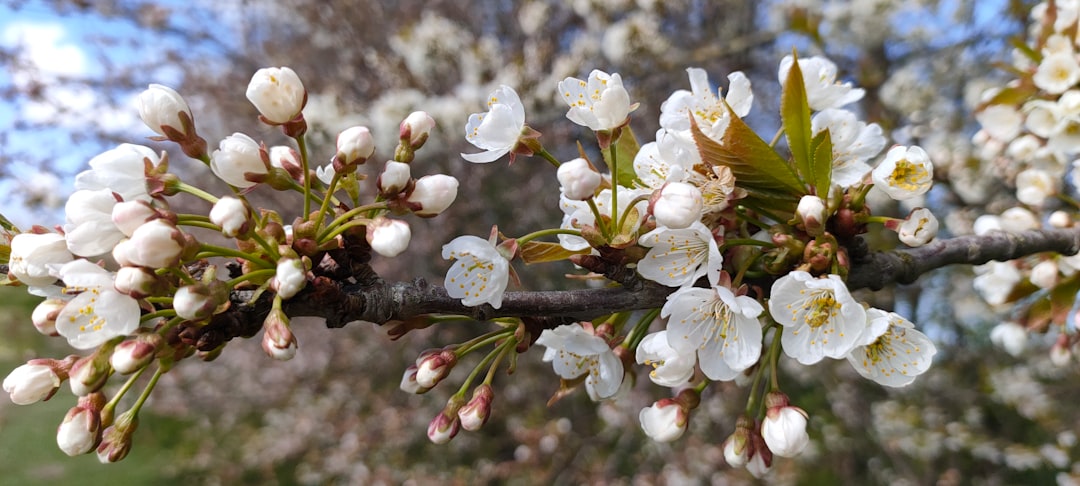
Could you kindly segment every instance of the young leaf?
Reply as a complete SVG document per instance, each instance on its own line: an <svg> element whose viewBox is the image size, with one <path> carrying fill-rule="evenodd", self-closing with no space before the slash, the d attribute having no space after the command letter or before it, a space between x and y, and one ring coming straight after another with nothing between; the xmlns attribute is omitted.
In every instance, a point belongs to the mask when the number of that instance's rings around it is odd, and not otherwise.
<svg viewBox="0 0 1080 486"><path fill-rule="evenodd" d="M827 197L831 183L831 176L833 165L833 151L830 132L827 128L813 138L811 143L812 157L812 177L811 182L818 195L822 197Z"/></svg>
<svg viewBox="0 0 1080 486"><path fill-rule="evenodd" d="M796 55L782 87L781 108L781 121L796 168L800 176L808 182L813 183L814 174L812 173L811 162L812 155L810 146L812 137L811 130L810 112L804 80Z"/></svg>
<svg viewBox="0 0 1080 486"><path fill-rule="evenodd" d="M633 187L641 184L633 167L633 162L639 149L638 141L629 126L626 126L621 128L621 134L619 138L613 145L616 149L617 165L617 175L619 185L626 187ZM613 166L610 158L610 151L606 150L601 150L605 163L609 168Z"/></svg>
<svg viewBox="0 0 1080 486"><path fill-rule="evenodd" d="M523 261L527 264L551 262L568 259L571 255L588 253L589 249L574 251L567 250L558 243L530 241L525 243L520 249L520 255Z"/></svg>
<svg viewBox="0 0 1080 486"><path fill-rule="evenodd" d="M691 132L700 152L702 159L706 164L726 166L731 170L736 179L737 185L747 191L747 196L739 203L754 208L763 208L788 212L793 210L799 198L807 193L805 188L786 161L737 116L730 109L725 102L731 121L723 137L723 144L711 139L702 132L693 118L691 118Z"/></svg>

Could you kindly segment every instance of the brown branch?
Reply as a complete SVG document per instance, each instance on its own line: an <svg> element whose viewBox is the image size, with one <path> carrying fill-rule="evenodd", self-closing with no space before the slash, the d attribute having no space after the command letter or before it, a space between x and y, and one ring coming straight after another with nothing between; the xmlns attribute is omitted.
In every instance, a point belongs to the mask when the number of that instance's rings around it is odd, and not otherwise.
<svg viewBox="0 0 1080 486"><path fill-rule="evenodd" d="M547 291L506 291L500 309L487 305L466 308L458 299L451 298L443 287L432 285L421 279L410 282L387 283L369 272L347 284L338 283L340 275L317 277L302 293L285 303L285 312L291 316L314 316L326 318L327 327L342 327L351 322L366 321L383 324L393 321L404 321L429 314L450 314L478 320L486 320L499 317L522 317L540 321L544 327L585 320L620 311L655 308L663 305L667 297L674 289L638 278L619 267L602 270L623 285L594 289ZM869 253L855 260L847 280L851 289L867 288L877 290L894 283L908 284L931 270L954 264L982 264L992 260L1004 261L1043 252L1071 255L1080 251L1080 228L1029 231L1015 234L1001 232L980 236L967 236L938 241L922 247ZM202 350L211 350L235 337L250 337L257 333L270 309L271 295L266 292L252 303L253 291L233 291L231 310L215 316L209 324L184 326L179 330L179 339ZM367 265L347 265L355 270ZM0 272L6 272L6 265L0 265Z"/></svg>

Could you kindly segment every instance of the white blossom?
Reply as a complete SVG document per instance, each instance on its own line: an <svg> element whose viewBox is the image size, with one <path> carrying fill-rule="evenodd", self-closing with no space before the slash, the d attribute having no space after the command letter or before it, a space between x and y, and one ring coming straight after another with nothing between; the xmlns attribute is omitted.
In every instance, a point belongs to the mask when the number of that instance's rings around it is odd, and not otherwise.
<svg viewBox="0 0 1080 486"><path fill-rule="evenodd" d="M727 103L727 107L722 103L718 92L714 93L711 89L706 71L699 68L687 68L692 91L680 90L673 93L661 106L660 126L669 131L690 132L690 115L695 120L703 134L716 141L721 141L731 121L729 110L740 118L748 114L752 106L753 96L749 79L740 71L729 74L729 93L723 100Z"/></svg>
<svg viewBox="0 0 1080 486"><path fill-rule="evenodd" d="M1002 262L992 261L974 268L978 274L973 280L973 286L988 304L995 305L1005 304L1014 286L1022 280L1022 276L1017 268L1011 262Z"/></svg>
<svg viewBox="0 0 1080 486"><path fill-rule="evenodd" d="M862 98L865 93L862 89L854 88L850 82L840 83L837 79L837 66L827 58L816 56L799 59L799 67L802 74L806 90L809 107L813 110L820 111L830 108L839 108ZM778 74L780 82L784 83L794 62L793 55L787 55L781 61Z"/></svg>
<svg viewBox="0 0 1080 486"><path fill-rule="evenodd" d="M847 359L859 374L866 378L886 386L897 387L908 385L919 375L928 370L936 351L936 347L926 335L915 329L912 323L898 314L872 308L867 311L870 328L877 328L884 323L886 330L877 337L865 340L848 354Z"/></svg>
<svg viewBox="0 0 1080 486"><path fill-rule="evenodd" d="M939 223L937 219L930 210L923 208L917 208L912 211L904 222L899 225L897 232L900 241L911 247L918 247L926 244L935 238L939 229Z"/></svg>
<svg viewBox="0 0 1080 486"><path fill-rule="evenodd" d="M408 129L409 142L411 147L415 149L420 147L426 141L429 136L431 131L435 126L436 122L427 112L421 111L414 111L403 120L400 126L400 132L403 136Z"/></svg>
<svg viewBox="0 0 1080 486"><path fill-rule="evenodd" d="M1033 168L1029 168L1020 172L1016 177L1017 199L1022 203L1037 207L1042 206L1047 199L1057 193L1060 179L1056 180L1047 171Z"/></svg>
<svg viewBox="0 0 1080 486"><path fill-rule="evenodd" d="M833 164L831 183L843 187L848 187L860 182L871 169L867 161L879 154L886 144L880 125L867 123L857 119L855 113L847 110L828 108L814 115L811 120L812 131L815 136L825 130L829 131L832 146Z"/></svg>
<svg viewBox="0 0 1080 486"><path fill-rule="evenodd" d="M669 399L657 401L652 405L641 410L639 414L639 420L642 430L653 440L659 442L671 442L681 437L685 431L688 423L688 417L682 406Z"/></svg>
<svg viewBox="0 0 1080 486"><path fill-rule="evenodd" d="M604 339L588 332L578 324L568 324L552 329L545 329L535 343L546 347L543 361L552 363L556 374L565 379L573 379L587 374L585 381L587 392L593 400L612 398L618 391L623 380L623 364Z"/></svg>
<svg viewBox="0 0 1080 486"><path fill-rule="evenodd" d="M650 380L657 385L674 388L684 385L692 378L697 360L695 353L681 353L670 346L668 340L668 331L664 330L646 335L639 344L636 353L636 362L653 368L649 374Z"/></svg>
<svg viewBox="0 0 1080 486"><path fill-rule="evenodd" d="M246 91L246 97L258 110L265 119L274 124L282 124L290 121L300 114L306 102L307 94L303 85L297 74L291 68L285 67L260 68L252 77Z"/></svg>
<svg viewBox="0 0 1080 486"><path fill-rule="evenodd" d="M475 236L465 235L456 238L442 247L442 258L454 261L445 277L444 286L451 297L462 300L462 304L471 307L487 303L497 309L501 307L503 295L509 280L509 262L489 241Z"/></svg>
<svg viewBox="0 0 1080 486"><path fill-rule="evenodd" d="M1014 322L1008 321L996 325L991 331L990 338L992 343L997 346L1003 349L1010 355L1014 357L1018 357L1023 354L1027 346L1028 334L1026 329Z"/></svg>
<svg viewBox="0 0 1080 486"><path fill-rule="evenodd" d="M259 175L265 175L269 171L260 153L260 145L250 137L242 133L235 133L221 140L218 149L211 154L211 162L210 167L214 174L227 183L238 188L247 188L253 186L257 183L248 179L246 174Z"/></svg>
<svg viewBox="0 0 1080 486"><path fill-rule="evenodd" d="M419 207L412 212L418 216L431 217L440 214L452 204L456 198L459 183L455 177L442 174L424 176L416 180L413 190L407 198L408 202Z"/></svg>
<svg viewBox="0 0 1080 486"><path fill-rule="evenodd" d="M1080 65L1071 49L1068 51L1051 53L1043 58L1039 64L1032 79L1037 87L1051 94L1060 94L1073 87L1080 79Z"/></svg>
<svg viewBox="0 0 1080 486"><path fill-rule="evenodd" d="M32 233L22 233L14 236L11 241L9 260L9 274L24 284L33 287L39 287L49 285L56 281L56 277L50 271L50 265L61 265L72 260L73 256L69 250L64 236L57 233L36 234Z"/></svg>
<svg viewBox="0 0 1080 486"><path fill-rule="evenodd" d="M168 137L165 131L166 127L184 135L185 130L180 117L182 112L190 122L194 120L188 105L181 95L171 88L158 84L150 84L148 88L139 94L136 100L140 118L149 128L159 135Z"/></svg>
<svg viewBox="0 0 1080 486"><path fill-rule="evenodd" d="M387 218L380 216L367 225L366 238L372 249L381 256L394 257L407 249L411 236L411 229L406 221Z"/></svg>
<svg viewBox="0 0 1080 486"><path fill-rule="evenodd" d="M770 313L777 322L784 326L781 342L784 352L802 364L813 364L826 357L837 359L844 357L856 344L867 325L866 314L862 306L852 298L846 286L839 276L833 274L823 278L816 278L804 271L795 271L778 279L773 285L768 305Z"/></svg>
<svg viewBox="0 0 1080 486"><path fill-rule="evenodd" d="M926 193L930 188L933 182L933 166L927 154L920 146L896 146L889 150L884 160L871 172L874 184L895 200L906 200Z"/></svg>
<svg viewBox="0 0 1080 486"><path fill-rule="evenodd" d="M640 237L638 243L651 249L637 264L638 273L648 279L664 285L685 287L692 286L700 277L707 276L710 284L715 284L719 278L723 259L712 232L702 223L694 222L690 227L682 229L671 229L661 226Z"/></svg>
<svg viewBox="0 0 1080 486"><path fill-rule="evenodd" d="M571 77L565 79L558 84L559 94L571 106L566 116L573 122L596 131L610 130L622 125L626 120L632 108L628 93L623 86L620 75L616 73L611 74L598 70L592 70L587 81Z"/></svg>
<svg viewBox="0 0 1080 486"><path fill-rule="evenodd" d="M164 219L156 219L140 226L135 230L130 239L122 241L114 247L113 252L114 259L122 265L141 266L151 268L166 268L176 265L184 248L184 238L182 232L172 223Z"/></svg>
<svg viewBox="0 0 1080 486"><path fill-rule="evenodd" d="M57 444L61 451L70 456L75 456L92 452L98 443L101 426L99 414L88 407L77 406L70 409L57 429Z"/></svg>
<svg viewBox="0 0 1080 486"><path fill-rule="evenodd" d="M212 223L221 227L222 234L227 237L233 238L246 233L250 228L252 215L246 204L242 200L232 197L226 196L219 199L214 205L209 213L209 217Z"/></svg>
<svg viewBox="0 0 1080 486"><path fill-rule="evenodd" d="M2 386L4 391L10 394L11 401L16 404L23 405L32 404L51 397L59 387L61 383L61 379L49 365L31 362L15 368L3 381Z"/></svg>
<svg viewBox="0 0 1080 486"><path fill-rule="evenodd" d="M387 161L377 180L377 185L381 193L389 195L397 194L405 188L411 179L411 169L409 164L396 161Z"/></svg>
<svg viewBox="0 0 1080 486"><path fill-rule="evenodd" d="M288 299L294 296L307 285L306 270L302 261L296 258L283 258L277 262L275 275L271 282L271 288L275 290L282 299Z"/></svg>
<svg viewBox="0 0 1080 486"><path fill-rule="evenodd" d="M592 197L602 181L601 175L583 158L576 158L560 165L557 171L557 177L560 183L561 192L567 199L576 200L586 200Z"/></svg>
<svg viewBox="0 0 1080 486"><path fill-rule="evenodd" d="M760 357L762 344L762 328L758 318L763 311L761 304L747 296L737 296L729 289L720 285L709 289L685 287L669 295L660 315L668 318L667 335L668 344L679 353L696 354L703 373L712 380L723 381L731 380L758 361Z"/></svg>
<svg viewBox="0 0 1080 486"><path fill-rule="evenodd" d="M471 114L465 127L466 140L475 146L486 151L474 154L460 154L465 160L475 163L486 163L494 161L513 150L525 126L525 117L524 108L516 92L508 86L502 85L487 97L488 112Z"/></svg>
<svg viewBox="0 0 1080 486"><path fill-rule="evenodd" d="M86 260L78 259L63 265L58 272L59 277L64 281L66 294L76 294L58 314L56 321L57 332L66 338L71 346L77 349L92 349L117 336L129 335L139 327L141 314L138 302L134 299L115 290L112 273Z"/></svg>
<svg viewBox="0 0 1080 486"><path fill-rule="evenodd" d="M90 169L76 175L75 186L76 190L96 190L107 189L112 193L116 193L124 201L149 200L146 176L146 164L157 166L160 162L160 157L152 148L131 144L122 144L117 147L96 156L89 161Z"/></svg>
<svg viewBox="0 0 1080 486"><path fill-rule="evenodd" d="M809 437L806 430L808 418L806 412L797 407L786 406L769 409L762 423L761 434L770 451L775 455L783 457L794 457L801 453L809 443Z"/></svg>
<svg viewBox="0 0 1080 486"><path fill-rule="evenodd" d="M368 128L364 126L354 126L346 129L339 133L336 139L336 151L335 159L339 161L346 166L350 166L354 164L362 164L373 155L376 147L373 136Z"/></svg>
<svg viewBox="0 0 1080 486"><path fill-rule="evenodd" d="M681 182L669 182L661 188L659 196L653 205L653 215L656 219L657 225L675 229L683 229L700 220L704 203L701 191L693 185Z"/></svg>

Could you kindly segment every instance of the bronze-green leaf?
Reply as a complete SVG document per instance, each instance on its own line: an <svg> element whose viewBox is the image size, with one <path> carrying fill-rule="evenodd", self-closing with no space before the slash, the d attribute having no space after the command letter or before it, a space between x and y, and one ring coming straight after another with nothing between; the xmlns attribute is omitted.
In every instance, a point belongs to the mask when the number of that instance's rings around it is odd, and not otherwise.
<svg viewBox="0 0 1080 486"><path fill-rule="evenodd" d="M804 80L798 61L797 54L795 54L793 63L783 83L781 101L781 122L795 166L799 174L804 180L813 184L814 180L814 174L811 165L811 141L812 137L811 130L810 112Z"/></svg>
<svg viewBox="0 0 1080 486"><path fill-rule="evenodd" d="M626 187L633 187L640 182L634 169L633 162L639 149L638 142L633 132L629 126L621 127L621 134L616 142L611 145L616 148L617 166L617 175L619 185ZM610 150L601 150L603 158L608 167L612 167L612 162L610 158Z"/></svg>
<svg viewBox="0 0 1080 486"><path fill-rule="evenodd" d="M825 198L828 194L831 183L831 175L833 167L833 150L830 131L827 128L813 138L811 145L812 151L812 176L811 183L815 187L817 195Z"/></svg>
<svg viewBox="0 0 1080 486"><path fill-rule="evenodd" d="M559 244L547 242L527 241L520 249L520 255L523 261L527 264L550 262L565 260L573 255L578 254L588 253L589 249L574 251L567 250Z"/></svg>

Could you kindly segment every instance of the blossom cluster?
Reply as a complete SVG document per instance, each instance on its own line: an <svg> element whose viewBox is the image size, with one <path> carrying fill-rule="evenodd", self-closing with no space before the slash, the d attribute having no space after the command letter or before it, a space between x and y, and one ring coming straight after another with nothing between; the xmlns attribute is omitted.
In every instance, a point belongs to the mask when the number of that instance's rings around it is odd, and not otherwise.
<svg viewBox="0 0 1080 486"><path fill-rule="evenodd" d="M291 359L299 348L286 311L289 300L313 293L335 266L349 266L347 255L395 257L406 249L412 234L405 215L428 218L440 215L456 198L458 181L442 173L413 178L411 162L435 125L432 117L418 110L400 123L399 145L370 190L364 188L360 167L377 154L369 128L358 126L342 131L323 165L314 164L304 138L306 91L298 75L288 67L260 69L252 78L245 94L265 124L279 127L295 144L270 146L240 132L228 136L212 152L197 131L193 114L183 97L170 87L154 84L138 96L138 111L156 142L174 142L185 155L204 164L227 188L221 196L187 183L169 169L169 155L142 145L124 144L90 159L90 168L75 177L75 191L65 204L65 223L52 229L39 226L9 235L8 284L26 285L29 292L44 298L33 312L32 323L43 335L60 337L81 353L61 359L34 359L12 371L2 383L14 403L28 404L51 398L66 381L78 399L57 430L57 444L69 456L95 452L103 462L117 462L129 452L139 411L162 374L189 356L212 360L227 343L213 329L231 319L227 314L236 306L263 306L266 312L250 333L262 329L262 347L272 359ZM300 197L286 212L253 206L247 195L264 187ZM130 409L117 413L121 400L149 369L152 376ZM176 197L190 197L187 206L202 207L203 213L187 214L171 210ZM118 389L106 387L111 377L123 375L126 382Z"/></svg>

